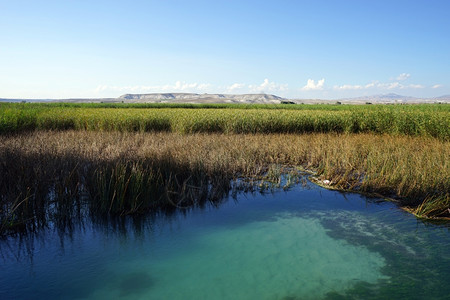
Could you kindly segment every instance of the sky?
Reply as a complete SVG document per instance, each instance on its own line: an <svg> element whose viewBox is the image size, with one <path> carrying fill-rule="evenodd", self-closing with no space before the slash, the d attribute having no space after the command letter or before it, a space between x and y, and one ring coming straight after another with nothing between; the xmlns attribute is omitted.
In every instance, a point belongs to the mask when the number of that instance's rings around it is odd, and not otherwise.
<svg viewBox="0 0 450 300"><path fill-rule="evenodd" d="M47 1L0 0L0 98L31 98L40 99L117 97L126 93L192 92L197 93L267 93L289 98L309 98L334 99L392 93L420 97L433 97L450 94L450 0L404 1L400 0L318 1L244 1L162 1L65 0Z"/></svg>

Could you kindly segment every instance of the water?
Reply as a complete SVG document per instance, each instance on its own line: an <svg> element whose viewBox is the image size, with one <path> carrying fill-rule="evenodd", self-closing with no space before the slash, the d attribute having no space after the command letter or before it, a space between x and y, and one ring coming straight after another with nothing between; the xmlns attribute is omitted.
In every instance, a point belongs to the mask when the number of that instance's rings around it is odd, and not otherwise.
<svg viewBox="0 0 450 300"><path fill-rule="evenodd" d="M355 194L343 194L309 184L294 187L289 191L276 191L272 193L238 194L235 200L230 198L218 207L208 206L174 214L92 222L88 217L63 229L53 226L36 233L13 237L0 241L0 299L400 299L450 299L450 234L448 226L423 223L389 203Z"/></svg>

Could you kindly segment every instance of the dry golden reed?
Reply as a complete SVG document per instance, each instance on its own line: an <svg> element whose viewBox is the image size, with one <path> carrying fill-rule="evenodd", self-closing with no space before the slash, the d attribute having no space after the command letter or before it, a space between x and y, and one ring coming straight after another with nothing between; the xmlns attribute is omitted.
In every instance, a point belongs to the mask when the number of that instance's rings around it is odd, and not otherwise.
<svg viewBox="0 0 450 300"><path fill-rule="evenodd" d="M424 137L363 134L203 134L104 132L76 131L43 131L0 138L0 166L3 222L13 223L28 216L27 206L33 214L39 213L45 215L50 203L59 207L59 214L70 208L73 203L80 200L80 193L89 194L91 210L100 212L131 213L162 207L183 207L222 196L228 192L230 179L265 175L271 166L292 166L314 171L318 179L328 179L335 188L380 194L398 199L401 205L420 208L417 213L427 212L429 216L447 216L450 185L450 142ZM422 204L425 199L432 199L433 209L425 209ZM211 190L220 192L211 194Z"/></svg>

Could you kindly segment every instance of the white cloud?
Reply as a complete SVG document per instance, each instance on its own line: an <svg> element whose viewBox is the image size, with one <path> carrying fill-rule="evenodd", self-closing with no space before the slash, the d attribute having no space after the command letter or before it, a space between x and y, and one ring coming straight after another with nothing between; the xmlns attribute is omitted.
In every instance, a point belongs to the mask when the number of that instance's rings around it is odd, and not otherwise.
<svg viewBox="0 0 450 300"><path fill-rule="evenodd" d="M374 88L378 83L377 81L373 81L373 82L363 85L352 85L348 84L340 85L341 86L336 85L332 88L335 90L344 90L342 91L349 90L360 90Z"/></svg>
<svg viewBox="0 0 450 300"><path fill-rule="evenodd" d="M111 91L131 93L147 93L156 92L154 93L163 92L201 92L209 89L212 85L205 83L187 83L182 81L178 81L173 84L163 85L157 86L159 85L153 86L114 86L102 85L98 86L94 91L98 93L107 91Z"/></svg>
<svg viewBox="0 0 450 300"><path fill-rule="evenodd" d="M180 81L176 81L175 85L168 85L160 86L148 87L149 90L153 90L172 91L202 91L210 87L210 84L202 83L188 83Z"/></svg>
<svg viewBox="0 0 450 300"><path fill-rule="evenodd" d="M247 85L240 83L235 83L231 85L226 88L226 90L231 92L237 90L239 90L245 87Z"/></svg>
<svg viewBox="0 0 450 300"><path fill-rule="evenodd" d="M398 82L394 82L392 83L378 83L377 86L378 88L391 90L392 89L400 88L403 86Z"/></svg>
<svg viewBox="0 0 450 300"><path fill-rule="evenodd" d="M380 83L376 81L372 82L365 85L352 85L346 84L338 86L337 85L332 88L335 90L343 91L348 90L360 90L367 89L376 88L384 90L403 89L420 89L425 88L425 86L420 84L414 84L404 85L397 81L395 82Z"/></svg>
<svg viewBox="0 0 450 300"><path fill-rule="evenodd" d="M407 73L403 73L399 75L396 79L396 80L401 81L408 79L411 75Z"/></svg>
<svg viewBox="0 0 450 300"><path fill-rule="evenodd" d="M251 92L273 92L286 91L288 88L288 84L281 84L273 82L270 82L267 78L259 85L249 85L248 88L249 88Z"/></svg>
<svg viewBox="0 0 450 300"><path fill-rule="evenodd" d="M106 85L99 85L94 91L97 93L102 92L108 89L108 86Z"/></svg>
<svg viewBox="0 0 450 300"><path fill-rule="evenodd" d="M322 90L324 85L325 79L318 80L317 85L313 79L308 79L307 82L307 84L301 89L305 91L312 90Z"/></svg>
<svg viewBox="0 0 450 300"><path fill-rule="evenodd" d="M434 89L436 89L442 87L442 85L438 84L436 84L431 87Z"/></svg>
<svg viewBox="0 0 450 300"><path fill-rule="evenodd" d="M359 85L343 85L339 86L334 86L333 88L336 90L360 90L364 88L363 86Z"/></svg>
<svg viewBox="0 0 450 300"><path fill-rule="evenodd" d="M381 83L376 86L382 89L386 89L390 90L395 89L419 89L424 88L424 86L419 84L414 84L404 85L398 82L395 82L391 83Z"/></svg>
<svg viewBox="0 0 450 300"><path fill-rule="evenodd" d="M426 88L422 85L418 84L410 84L410 85L403 87L406 88L419 89Z"/></svg>
<svg viewBox="0 0 450 300"><path fill-rule="evenodd" d="M260 85L249 85L242 83L235 83L229 86L216 86L206 83L190 83L182 81L177 81L173 84L145 86L144 85L138 86L123 86L99 85L95 90L96 93L110 93L114 92L121 93L154 93L177 92L191 92L195 93L214 92L219 92L220 90L231 93L241 93L253 92L255 93L270 92L274 93L279 92L283 92L288 90L288 84L282 84L269 81L269 79L265 79Z"/></svg>

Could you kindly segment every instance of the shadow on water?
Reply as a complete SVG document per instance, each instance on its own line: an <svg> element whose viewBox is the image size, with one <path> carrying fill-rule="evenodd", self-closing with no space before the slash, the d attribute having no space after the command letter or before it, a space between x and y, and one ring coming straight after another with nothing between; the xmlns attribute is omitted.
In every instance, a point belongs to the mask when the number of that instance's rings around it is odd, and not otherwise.
<svg viewBox="0 0 450 300"><path fill-rule="evenodd" d="M0 217L0 235L34 232L43 228L55 228L60 231L66 231L69 235L74 225L90 217L94 220L103 220L131 214L144 214L155 211L160 211L169 214L173 211L205 206L206 202L218 206L222 200L227 197L232 189L230 174L214 170L207 173L203 166L193 166L177 162L169 157L162 159L141 159L131 160L117 159L110 161L102 161L81 159L76 155L54 156L47 154L29 156L28 154L4 151L0 158Z"/></svg>
<svg viewBox="0 0 450 300"><path fill-rule="evenodd" d="M144 240L148 234L154 232L155 222L169 224L172 220L182 216L188 216L192 210L217 209L231 199L237 203L240 195L253 197L258 194L263 195L283 191L279 184L267 182L261 188L261 181L231 180L225 184L216 178L215 181L207 178L203 183L202 188L185 185L174 185L172 199L176 195L182 199L177 201L165 199L166 203L157 207L152 204L137 213L131 214L109 213L99 209L97 203L102 201L98 195L104 192L97 190L95 196L88 192L85 187L78 182L75 189L66 186L63 193L55 192L55 187L58 183L49 184L46 188L42 188L45 182L33 183L40 186L41 193L36 189L33 195L34 203L30 206L19 207L20 212L30 214L28 221L3 232L4 234L0 239L0 257L4 259L28 260L32 266L35 244L45 245L47 241L59 240L60 253L64 253L66 244L71 244L78 234L83 234L90 231L100 232L104 235L111 235L124 239ZM346 232L352 232L343 227L337 230L345 221L335 225L337 217L333 219L328 216L321 221L330 231L331 236L358 244L358 237L353 239L351 234L342 234ZM331 192L308 181L307 176L297 178L297 184L301 182L301 190L312 190L318 193L322 199L327 196L322 194ZM433 227L450 228L450 223L418 219L418 223ZM382 199L373 197L363 197L366 205L385 203ZM333 191L341 196L344 201L350 206L352 200L347 198L347 193ZM148 198L161 200L167 193L167 189L162 195L146 194ZM281 186L286 183L286 175L281 178ZM12 205L6 201L2 201L4 207ZM8 218L3 214L9 210L4 208L2 218ZM323 209L327 209L330 204L326 203ZM240 220L235 220L235 225L238 226ZM244 218L241 225L249 221ZM315 203L316 208L321 204Z"/></svg>
<svg viewBox="0 0 450 300"><path fill-rule="evenodd" d="M324 299L350 299L417 298L444 299L450 292L450 286L446 283L450 268L450 223L436 224L420 220L389 205L379 199L325 190L300 177L294 191L284 193L281 187L286 182L281 182L280 187L241 180L233 181L221 172L210 173L168 160L160 161L119 161L103 162L83 161L44 156L40 157L21 157L23 164L32 166L25 170L14 166L14 154L10 153L8 171L1 181L1 223L10 225L0 240L0 260L6 264L14 261L27 266L23 268L38 278L43 267L34 267L40 250L52 252L53 257L72 257L80 238L89 242L118 241L115 245L130 244L134 247L144 245L181 219L189 220L193 214L208 210L221 210L207 226L221 226L224 240L247 225L265 224L262 240L270 237L266 233L276 226L284 230L292 219L281 220L275 212L282 211L300 219L299 223L293 222L290 228L301 225L311 229L324 228L325 236L342 243L366 249L371 253L376 253L387 262L380 270L385 277L374 283L355 281L346 291L329 291ZM121 252L111 252L109 258L98 252L93 258L87 252L82 259L98 267L106 279L98 284L96 277L85 270L73 272L86 277L83 282L74 282L65 289L80 298L96 297L97 292L112 289L121 298L137 298L147 296L159 283L159 273L149 267L145 268L134 262L127 261L120 274L111 274L108 268L111 258L121 259ZM233 204L230 198L239 203L239 212L227 213L226 208ZM133 252L131 256L150 255L151 250L146 247L141 254ZM255 203L253 199L269 198L274 194L273 200ZM301 299L294 292L282 299ZM248 236L241 232L236 241L245 241ZM207 241L215 240L217 233L213 230ZM185 255L195 257L195 250L186 250ZM250 233L255 234L259 228L249 227ZM206 265L212 262L203 261L203 256L198 260ZM32 167L41 165L43 160L46 168ZM238 253L245 253L244 244ZM312 248L311 257L318 256ZM185 243L190 244L191 240L187 237ZM278 232L269 238L277 238ZM37 165L34 160L42 160ZM134 263L138 266L127 267Z"/></svg>

